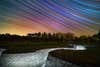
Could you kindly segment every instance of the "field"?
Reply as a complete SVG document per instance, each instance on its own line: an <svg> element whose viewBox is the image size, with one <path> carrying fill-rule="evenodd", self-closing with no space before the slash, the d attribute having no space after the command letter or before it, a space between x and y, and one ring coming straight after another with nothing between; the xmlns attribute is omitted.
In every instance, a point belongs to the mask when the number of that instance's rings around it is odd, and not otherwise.
<svg viewBox="0 0 100 67"><path fill-rule="evenodd" d="M99 66L100 60L100 54L99 50L100 52L100 47L97 47L93 48L88 48L87 50L83 51L69 51L61 50L63 51L58 50L60 51L55 51L50 54L53 56L58 57L64 60L67 60L71 62L75 63L79 65L82 65L82 67L99 67L100 65Z"/></svg>
<svg viewBox="0 0 100 67"><path fill-rule="evenodd" d="M55 42L2 42L1 44L0 42L0 46L1 48L5 48L9 49L5 52L10 53L21 53L29 52L33 51L31 52L41 49L50 48L63 47L67 47L67 43Z"/></svg>

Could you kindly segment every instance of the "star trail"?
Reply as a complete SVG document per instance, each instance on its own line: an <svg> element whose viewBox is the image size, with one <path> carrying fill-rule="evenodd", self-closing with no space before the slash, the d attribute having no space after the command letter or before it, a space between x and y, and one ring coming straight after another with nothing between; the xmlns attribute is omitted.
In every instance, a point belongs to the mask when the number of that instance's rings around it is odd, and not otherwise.
<svg viewBox="0 0 100 67"><path fill-rule="evenodd" d="M8 33L15 34L24 35L28 33L37 32L48 32L52 33L59 32L64 33L71 32L75 34L76 35L91 35L97 33L100 28L100 1L98 0L0 0L0 33Z"/></svg>

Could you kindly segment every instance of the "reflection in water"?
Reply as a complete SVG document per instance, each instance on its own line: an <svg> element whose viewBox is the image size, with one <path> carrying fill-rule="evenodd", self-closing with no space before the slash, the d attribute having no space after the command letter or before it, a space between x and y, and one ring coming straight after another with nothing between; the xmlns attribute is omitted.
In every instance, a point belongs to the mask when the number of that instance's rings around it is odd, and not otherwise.
<svg viewBox="0 0 100 67"><path fill-rule="evenodd" d="M74 48L76 48L76 50L86 50L86 47L82 45L74 45Z"/></svg>
<svg viewBox="0 0 100 67"><path fill-rule="evenodd" d="M83 49L81 45L81 47L79 46L74 46L74 48L58 48L44 49L36 51L37 52L30 53L16 54L2 54L2 56L0 58L0 67L45 67L48 55L49 52L56 50L65 49L63 50L85 50L85 46L84 49Z"/></svg>

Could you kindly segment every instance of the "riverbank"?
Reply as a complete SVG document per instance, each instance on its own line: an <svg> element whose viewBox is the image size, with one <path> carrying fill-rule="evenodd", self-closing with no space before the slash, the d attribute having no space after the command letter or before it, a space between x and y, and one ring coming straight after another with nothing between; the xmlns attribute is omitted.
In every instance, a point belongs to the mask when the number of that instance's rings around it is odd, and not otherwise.
<svg viewBox="0 0 100 67"><path fill-rule="evenodd" d="M94 47L96 48L91 47L93 48L87 48L87 50L81 51L71 51L67 50L69 51L64 50L60 50L54 51L49 54L52 56L57 57L66 61L69 61L78 65L81 65L83 67L100 67L99 63L100 61L100 52L99 54L100 47Z"/></svg>
<svg viewBox="0 0 100 67"><path fill-rule="evenodd" d="M0 44L0 48L4 48L8 49L4 52L7 53L22 53L33 52L40 49L54 48L65 47L67 47L69 45L65 42L61 43L63 42L3 42L1 43Z"/></svg>

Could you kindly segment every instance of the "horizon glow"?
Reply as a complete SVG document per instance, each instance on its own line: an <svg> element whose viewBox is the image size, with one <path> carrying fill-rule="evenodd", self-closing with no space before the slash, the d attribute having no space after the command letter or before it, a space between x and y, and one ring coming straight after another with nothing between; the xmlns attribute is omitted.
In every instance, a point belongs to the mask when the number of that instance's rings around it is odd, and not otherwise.
<svg viewBox="0 0 100 67"><path fill-rule="evenodd" d="M64 33L70 32L75 34L76 35L92 35L96 33L97 33L100 28L100 1L98 0L0 0L0 33L6 33L22 35L26 35L27 33L40 32L46 32L55 33L59 32Z"/></svg>

